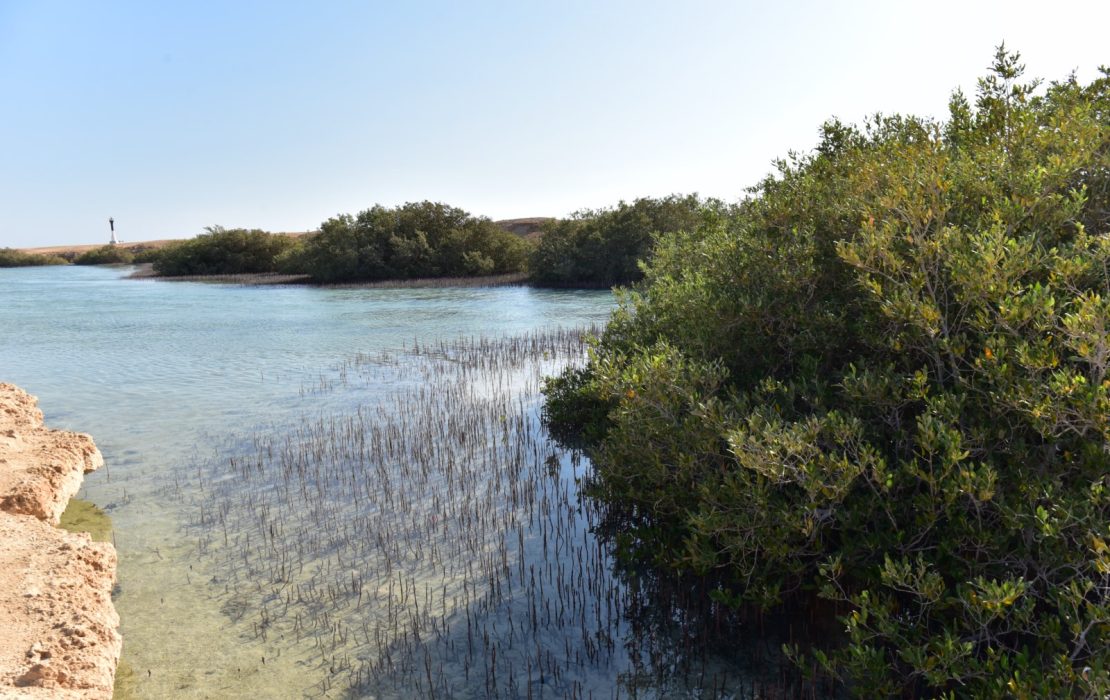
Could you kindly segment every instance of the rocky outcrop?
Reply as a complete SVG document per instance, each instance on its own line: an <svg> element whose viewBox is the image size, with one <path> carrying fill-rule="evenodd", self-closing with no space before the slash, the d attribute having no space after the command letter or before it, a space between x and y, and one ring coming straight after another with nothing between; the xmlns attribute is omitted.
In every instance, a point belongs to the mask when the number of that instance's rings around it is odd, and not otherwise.
<svg viewBox="0 0 1110 700"><path fill-rule="evenodd" d="M13 385L0 383L0 511L15 514L27 514L56 525L69 500L79 490L84 474L103 466L103 458L88 435L48 429L43 426L43 415L37 407L35 398Z"/></svg>
<svg viewBox="0 0 1110 700"><path fill-rule="evenodd" d="M89 436L45 428L34 398L14 385L0 383L0 622L0 697L61 698L110 698L122 643L118 630L119 619L110 598L116 572L116 553L111 544L92 541L88 534L70 533L55 527L68 501L78 490L84 474L103 465L103 459Z"/></svg>

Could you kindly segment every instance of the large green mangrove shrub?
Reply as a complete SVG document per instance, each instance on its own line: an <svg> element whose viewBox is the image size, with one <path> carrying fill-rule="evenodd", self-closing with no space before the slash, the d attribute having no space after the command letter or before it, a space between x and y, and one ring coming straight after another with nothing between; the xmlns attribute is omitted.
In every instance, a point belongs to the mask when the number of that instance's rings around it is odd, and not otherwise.
<svg viewBox="0 0 1110 700"><path fill-rule="evenodd" d="M218 226L205 228L206 233L191 239L170 245L158 251L153 261L153 269L159 275L176 276L277 272L282 255L296 246L295 238L286 235L273 234L260 230L228 229Z"/></svg>
<svg viewBox="0 0 1110 700"><path fill-rule="evenodd" d="M548 383L548 416L588 436L596 467L596 490L629 524L623 541L657 562L721 580L720 600L769 606L820 594L843 610L844 639L790 652L816 663L860 696L1107 697L1110 680L1110 70L1088 85L1071 78L1046 86L1022 82L1018 56L1001 48L973 103L956 92L946 121L878 116L859 128L830 121L815 152L783 161L731 218L659 240L642 288L626 295L587 367Z"/></svg>
<svg viewBox="0 0 1110 700"><path fill-rule="evenodd" d="M608 287L632 283L642 278L639 262L649 257L656 237L693 229L720 215L726 207L715 200L703 200L695 195L671 195L663 198L640 198L630 204L623 202L610 209L580 211L568 218L548 222L544 227L544 234L529 260L530 277L533 283L545 286L579 286Z"/></svg>
<svg viewBox="0 0 1110 700"><path fill-rule="evenodd" d="M518 236L503 230L487 218L472 216L461 209L442 204L424 201L391 208L377 205L354 216L340 215L322 223L320 233L306 240L302 252L291 262L300 271L323 283L370 280L428 277L473 276L517 272L523 269L529 244Z"/></svg>

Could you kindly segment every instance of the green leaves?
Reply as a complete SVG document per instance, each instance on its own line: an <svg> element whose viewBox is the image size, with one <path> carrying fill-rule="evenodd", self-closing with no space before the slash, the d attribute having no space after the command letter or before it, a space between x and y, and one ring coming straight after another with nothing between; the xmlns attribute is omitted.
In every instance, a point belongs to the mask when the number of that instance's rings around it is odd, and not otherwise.
<svg viewBox="0 0 1110 700"><path fill-rule="evenodd" d="M257 229L226 229L220 226L211 226L200 236L165 247L153 262L153 269L157 274L168 276L232 274L275 272L281 255L297 245L292 237L281 234L273 234Z"/></svg>
<svg viewBox="0 0 1110 700"><path fill-rule="evenodd" d="M339 215L323 223L319 234L308 239L302 251L292 265L319 282L335 282L423 277L466 276L516 272L523 270L529 244L514 234L503 230L486 218L473 217L463 210L443 204L424 201L390 208L378 205L354 215Z"/></svg>
<svg viewBox="0 0 1110 700"><path fill-rule="evenodd" d="M106 245L83 253L74 259L74 264L81 265L126 264L131 263L134 259L134 254L125 247L117 245Z"/></svg>
<svg viewBox="0 0 1110 700"><path fill-rule="evenodd" d="M651 256L656 240L685 232L690 232L720 216L725 210L724 205L715 200L704 200L695 195L671 195L663 198L640 198L630 204L623 202L610 209L579 212L570 218L551 222L545 228L545 233L530 258L529 268L532 281L537 284L551 286L594 286L607 287L629 284L640 280L644 274L639 265Z"/></svg>
<svg viewBox="0 0 1110 700"><path fill-rule="evenodd" d="M1022 81L1017 56L1001 51L974 104L954 95L947 124L903 117L878 117L860 127L828 123L818 152L785 160L729 218L658 242L641 287L627 294L574 392L549 392L551 410L587 404L599 490L616 509L630 506L656 561L727 579L732 599L770 605L813 589L847 607L845 639L811 654L858 695L1022 697L1097 696L1110 692L1110 481L1110 76L1082 86L1070 79L1041 91Z"/></svg>

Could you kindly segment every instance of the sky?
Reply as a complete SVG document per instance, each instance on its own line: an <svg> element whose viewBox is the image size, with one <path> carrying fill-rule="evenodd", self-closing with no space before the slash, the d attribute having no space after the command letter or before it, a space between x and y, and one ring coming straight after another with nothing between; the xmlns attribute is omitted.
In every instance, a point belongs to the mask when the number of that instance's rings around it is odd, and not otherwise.
<svg viewBox="0 0 1110 700"><path fill-rule="evenodd" d="M1029 78L1094 80L1099 65L1110 64L1110 2L975 2L767 2L607 0L429 2L231 1L152 2L0 0L0 248L107 242L110 215L123 241L192 237L212 225L283 231L310 231L332 215L428 199L496 219L567 214L641 197L694 192L734 202L771 170L773 159L816 146L820 124L832 116L855 123L877 112L943 117L953 88L972 96L999 43L1021 52Z"/></svg>

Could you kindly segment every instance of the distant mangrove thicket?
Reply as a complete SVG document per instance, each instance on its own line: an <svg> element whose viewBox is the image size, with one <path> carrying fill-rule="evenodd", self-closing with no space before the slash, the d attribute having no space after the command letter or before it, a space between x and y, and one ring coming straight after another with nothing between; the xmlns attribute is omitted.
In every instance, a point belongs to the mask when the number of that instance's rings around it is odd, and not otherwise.
<svg viewBox="0 0 1110 700"><path fill-rule="evenodd" d="M425 201L391 208L378 205L354 215L338 215L322 223L318 231L297 236L251 229L210 226L201 235L159 248L107 245L79 254L69 253L49 263L86 265L150 263L157 276L176 277L278 273L300 276L315 283L369 282L421 278L459 278L517 274L536 286L605 288L637 283L643 276L640 264L651 257L656 240L696 229L732 216L732 207L717 200L677 194L659 198L642 198L597 210L582 210L564 219L550 219L541 226L536 243L512 232L486 217L476 217L457 207ZM44 258L6 250L0 265L47 264Z"/></svg>
<svg viewBox="0 0 1110 700"><path fill-rule="evenodd" d="M317 282L337 282L425 277L459 277L498 274L523 271L529 245L518 236L503 230L487 218L472 216L463 210L443 204L424 201L391 208L376 206L357 214L334 217L322 224L319 234L308 237L295 261L296 272L304 272Z"/></svg>
<svg viewBox="0 0 1110 700"><path fill-rule="evenodd" d="M297 245L293 237L272 234L256 229L228 229L218 226L206 227L206 233L192 239L169 245L158 252L153 261L153 269L158 275L173 276L209 275L275 272L284 260L283 256L290 255Z"/></svg>
<svg viewBox="0 0 1110 700"><path fill-rule="evenodd" d="M620 202L616 207L594 211L583 210L565 219L554 220L545 224L543 235L529 259L530 280L538 285L573 287L585 286L608 287L630 284L641 279L640 262L649 258L656 238L698 228L727 214L728 208L718 200L703 200L695 195L673 195L663 198L640 198L631 203Z"/></svg>
<svg viewBox="0 0 1110 700"><path fill-rule="evenodd" d="M166 247L156 255L153 266L155 273L165 276L217 275L278 272L308 276L313 282L328 283L428 277L463 277L521 272L524 268L529 245L525 240L500 228L487 218L472 216L460 208L426 201L389 208L378 205L354 215L340 215L323 222L319 232L298 237L255 230L209 227L204 235Z"/></svg>
<svg viewBox="0 0 1110 700"><path fill-rule="evenodd" d="M1110 69L1088 85L1072 77L1045 86L1022 81L1018 56L1000 49L973 102L955 92L946 121L879 115L858 127L830 121L815 152L784 159L733 214L658 240L642 286L627 293L588 364L548 382L546 413L553 427L584 441L596 464L593 491L611 505L626 553L716 581L716 597L735 606L815 605L816 596L833 602L847 631L812 648L789 648L805 669L819 668L862 697L1108 697L1110 678Z"/></svg>
<svg viewBox="0 0 1110 700"><path fill-rule="evenodd" d="M0 268L20 267L54 265L62 265L69 264L69 261L59 256L51 255L32 254L9 248L0 248Z"/></svg>
<svg viewBox="0 0 1110 700"><path fill-rule="evenodd" d="M131 264L135 259L135 254L124 246L118 245L106 245L83 253L75 257L72 263L79 265Z"/></svg>
<svg viewBox="0 0 1110 700"><path fill-rule="evenodd" d="M642 198L606 209L581 211L565 219L553 219L544 224L538 245L506 230L486 217L474 217L462 209L428 201L391 208L378 205L354 215L339 215L324 222L318 232L297 237L254 230L209 227L204 234L151 253L156 275L186 276L276 272L306 276L316 283L366 282L420 278L469 277L527 272L527 281L540 286L571 287L607 287L631 284L642 278L641 261L650 258L656 240L730 217L732 208L719 201L691 195L672 195L660 198ZM104 248L85 254L111 260Z"/></svg>

